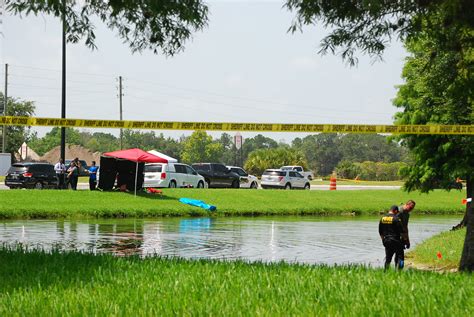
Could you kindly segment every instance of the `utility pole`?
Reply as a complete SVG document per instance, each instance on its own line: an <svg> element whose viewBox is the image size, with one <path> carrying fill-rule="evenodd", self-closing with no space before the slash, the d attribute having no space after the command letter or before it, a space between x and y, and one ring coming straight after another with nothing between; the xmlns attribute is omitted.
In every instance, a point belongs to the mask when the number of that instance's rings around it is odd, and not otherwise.
<svg viewBox="0 0 474 317"><path fill-rule="evenodd" d="M7 112L8 91L8 64L5 64L5 81L4 96L3 115L6 116ZM3 125L2 136L2 153L5 153L6 147L6 134L7 126L5 125Z"/></svg>
<svg viewBox="0 0 474 317"><path fill-rule="evenodd" d="M123 95L122 88L123 88L122 83L122 76L119 76L119 103L120 119L122 122L123 118L122 99ZM120 148L122 151L123 147L123 130L121 127L120 132Z"/></svg>
<svg viewBox="0 0 474 317"><path fill-rule="evenodd" d="M63 0L62 24L62 88L61 111L61 117L62 119L66 118L66 8L67 8L66 4L67 0ZM65 163L65 149L66 141L65 143L66 135L66 131L65 127L61 127L61 131L60 154L61 158Z"/></svg>

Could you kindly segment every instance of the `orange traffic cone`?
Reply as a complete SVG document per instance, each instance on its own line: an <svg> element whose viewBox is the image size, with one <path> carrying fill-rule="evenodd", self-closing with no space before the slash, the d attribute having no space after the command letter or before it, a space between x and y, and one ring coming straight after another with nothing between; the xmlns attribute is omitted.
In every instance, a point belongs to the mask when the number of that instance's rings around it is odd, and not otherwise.
<svg viewBox="0 0 474 317"><path fill-rule="evenodd" d="M334 173L333 173L330 178L330 181L329 190L336 190L336 177Z"/></svg>

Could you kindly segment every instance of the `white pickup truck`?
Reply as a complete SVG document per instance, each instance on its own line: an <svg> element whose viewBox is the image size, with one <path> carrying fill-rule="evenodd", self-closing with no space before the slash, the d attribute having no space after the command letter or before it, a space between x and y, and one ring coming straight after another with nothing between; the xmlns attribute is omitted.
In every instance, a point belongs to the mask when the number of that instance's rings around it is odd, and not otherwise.
<svg viewBox="0 0 474 317"><path fill-rule="evenodd" d="M314 179L314 175L312 171L307 171L305 172L302 166L283 166L279 168L282 170L287 170L296 171L303 175L303 176L309 180L313 180Z"/></svg>

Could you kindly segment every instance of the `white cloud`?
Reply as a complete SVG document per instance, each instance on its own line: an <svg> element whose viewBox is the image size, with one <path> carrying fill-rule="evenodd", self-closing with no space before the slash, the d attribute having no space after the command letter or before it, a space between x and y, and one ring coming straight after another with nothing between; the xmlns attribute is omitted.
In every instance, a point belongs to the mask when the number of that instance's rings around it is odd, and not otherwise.
<svg viewBox="0 0 474 317"><path fill-rule="evenodd" d="M289 63L290 67L299 70L315 70L315 69L319 68L319 64L316 58L317 57L300 56L298 57L292 58Z"/></svg>
<svg viewBox="0 0 474 317"><path fill-rule="evenodd" d="M243 75L241 74L231 74L227 76L226 75L225 81L226 87L231 88L237 88L241 86L245 81L245 79Z"/></svg>

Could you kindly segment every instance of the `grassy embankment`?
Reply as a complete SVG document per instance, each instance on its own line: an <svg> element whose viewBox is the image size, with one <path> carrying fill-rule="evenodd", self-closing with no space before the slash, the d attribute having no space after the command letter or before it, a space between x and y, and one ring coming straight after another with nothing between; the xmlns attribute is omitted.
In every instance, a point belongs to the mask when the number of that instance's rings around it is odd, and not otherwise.
<svg viewBox="0 0 474 317"><path fill-rule="evenodd" d="M134 198L133 193L43 190L8 190L0 191L0 218L44 218L67 217L137 217L210 215L207 210L182 204L178 200L181 196L203 200L207 203L217 206L217 212L211 214L220 215L338 215L350 213L372 215L385 211L392 205L411 199L417 200L416 212L422 214L459 214L464 212L464 207L460 202L466 193L455 191L436 191L429 194L407 193L400 190L342 191L294 191L272 190L234 190L164 189L162 199L159 195L142 193Z"/></svg>
<svg viewBox="0 0 474 317"><path fill-rule="evenodd" d="M430 238L420 244L412 251L407 254L407 260L412 263L412 266L416 268L440 271L451 270L458 268L466 233L465 228L464 230L450 231L441 233ZM437 256L439 252L440 257Z"/></svg>
<svg viewBox="0 0 474 317"><path fill-rule="evenodd" d="M294 315L387 316L467 316L474 311L474 301L470 300L474 289L471 276L466 274L444 275L430 272L410 271L400 272L360 267L335 267L300 265L233 262L153 258L120 258L107 255L94 255L71 252L47 254L36 251L30 252L0 250L0 315L42 315L53 316L76 315L80 316L103 315L207 315L230 316L240 315L285 316ZM401 294L405 294L402 306L399 300Z"/></svg>

